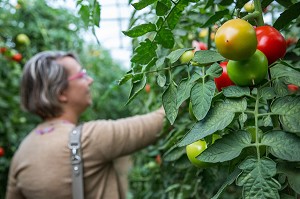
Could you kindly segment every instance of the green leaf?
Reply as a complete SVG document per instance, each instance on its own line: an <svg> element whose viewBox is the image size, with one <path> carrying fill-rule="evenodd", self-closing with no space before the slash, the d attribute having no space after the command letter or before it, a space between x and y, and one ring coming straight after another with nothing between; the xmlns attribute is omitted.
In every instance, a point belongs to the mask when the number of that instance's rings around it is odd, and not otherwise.
<svg viewBox="0 0 300 199"><path fill-rule="evenodd" d="M259 96L266 100L272 99L276 97L276 95L275 91L273 87L265 87L259 90Z"/></svg>
<svg viewBox="0 0 300 199"><path fill-rule="evenodd" d="M204 27L208 27L214 24L218 21L224 17L224 15L228 15L229 14L229 10L227 9L219 11L218 11L213 14L201 27L204 28Z"/></svg>
<svg viewBox="0 0 300 199"><path fill-rule="evenodd" d="M190 93L193 85L188 78L185 78L184 80L183 78L178 86L177 99L177 108L179 108L184 101L190 97Z"/></svg>
<svg viewBox="0 0 300 199"><path fill-rule="evenodd" d="M214 95L216 87L214 81L210 80L210 81L204 83L202 82L198 82L192 87L191 94L191 101L193 109L193 112L197 120L202 120L206 115L209 110L211 105L212 99Z"/></svg>
<svg viewBox="0 0 300 199"><path fill-rule="evenodd" d="M167 57L170 61L172 64L176 62L181 56L183 53L189 50L193 50L193 48L181 48L183 49L178 49L174 51L171 52Z"/></svg>
<svg viewBox="0 0 300 199"><path fill-rule="evenodd" d="M146 23L148 24L142 24L134 27L127 31L122 31L123 34L129 37L133 38L141 36L149 32L156 31L156 27L155 25L151 23Z"/></svg>
<svg viewBox="0 0 300 199"><path fill-rule="evenodd" d="M89 6L87 5L81 5L81 6L78 12L81 18L81 19L84 23L87 28L89 26L90 18L90 13Z"/></svg>
<svg viewBox="0 0 300 199"><path fill-rule="evenodd" d="M147 64L154 58L152 57L156 57L156 53L157 45L152 43L149 39L144 40L146 41L141 42L139 46L135 49L134 53L131 59L131 63L132 62L139 64Z"/></svg>
<svg viewBox="0 0 300 199"><path fill-rule="evenodd" d="M132 4L133 7L137 10L141 10L146 7L156 2L158 0L140 0L139 2L135 3Z"/></svg>
<svg viewBox="0 0 300 199"><path fill-rule="evenodd" d="M168 87L164 92L162 96L162 100L163 106L166 112L166 116L171 124L173 124L176 118L178 113L177 104L177 89L174 82L172 80L170 84Z"/></svg>
<svg viewBox="0 0 300 199"><path fill-rule="evenodd" d="M98 27L100 26L100 19L101 11L101 7L98 1L94 1L93 10L93 16L92 21L93 19L93 24Z"/></svg>
<svg viewBox="0 0 300 199"><path fill-rule="evenodd" d="M228 176L226 180L218 191L211 199L218 199L222 192L226 187L234 182L236 178L240 175L241 171L237 166L234 171Z"/></svg>
<svg viewBox="0 0 300 199"><path fill-rule="evenodd" d="M280 15L273 25L273 27L277 29L277 30L281 30L282 29L286 26L293 20L299 17L300 13L299 11L300 9L300 2L296 3L291 6L283 12Z"/></svg>
<svg viewBox="0 0 300 199"><path fill-rule="evenodd" d="M300 74L300 72L299 72L296 70L292 68L287 66L288 65L278 64L274 66L269 70L271 70L271 74L272 78L288 77L295 78L299 78Z"/></svg>
<svg viewBox="0 0 300 199"><path fill-rule="evenodd" d="M284 173L286 176L288 180L289 185L291 186L293 190L299 194L300 194L300 169L298 168L294 165L289 162L282 162L277 165L277 172L280 173Z"/></svg>
<svg viewBox="0 0 300 199"><path fill-rule="evenodd" d="M168 6L163 3L160 1L158 1L156 7L156 15L159 16L164 16L169 10Z"/></svg>
<svg viewBox="0 0 300 199"><path fill-rule="evenodd" d="M226 99L226 100L222 102L217 104L212 108L209 111L206 117L202 120L196 123L192 128L184 137L178 144L178 146L185 146L212 134L217 131L225 128L233 121L235 114L235 112L241 112L245 111L247 107L247 103L246 99L240 99L236 100L230 99Z"/></svg>
<svg viewBox="0 0 300 199"><path fill-rule="evenodd" d="M166 76L163 74L159 74L157 77L157 83L160 87L164 87L166 83Z"/></svg>
<svg viewBox="0 0 300 199"><path fill-rule="evenodd" d="M256 198L260 198L279 199L279 195L278 191L281 186L273 177L276 173L276 163L270 159L266 158L257 159L253 158L248 158L238 166L243 171L238 178L236 182L238 186L243 186L243 198L248 199Z"/></svg>
<svg viewBox="0 0 300 199"><path fill-rule="evenodd" d="M300 161L300 138L294 134L288 133L281 131L273 131L264 135L261 142L265 145L270 146L270 153L275 156L284 160L293 161ZM298 117L298 121L299 123L299 119Z"/></svg>
<svg viewBox="0 0 300 199"><path fill-rule="evenodd" d="M185 147L178 147L174 146L171 148L164 154L163 159L164 161L171 162L178 160L181 156L186 154L186 152Z"/></svg>
<svg viewBox="0 0 300 199"><path fill-rule="evenodd" d="M169 49L173 47L175 42L174 39L174 38L173 34L171 30L165 27L161 29L158 33L155 38L156 41L164 47Z"/></svg>
<svg viewBox="0 0 300 199"><path fill-rule="evenodd" d="M251 143L251 135L246 131L236 131L238 132L231 133L224 136L220 139L216 140L214 144L211 145L211 146L201 153L202 154L196 158L202 161L214 163L228 161L240 155L240 154L245 147L249 147Z"/></svg>
<svg viewBox="0 0 300 199"><path fill-rule="evenodd" d="M228 86L230 87L226 87L222 89L223 91L224 96L229 97L237 97L248 96L250 95L250 91L249 87L245 87L233 86Z"/></svg>
<svg viewBox="0 0 300 199"><path fill-rule="evenodd" d="M177 4L173 7L167 18L167 22L170 29L173 30L177 24L181 16L182 12L189 3L189 0L179 0Z"/></svg>
<svg viewBox="0 0 300 199"><path fill-rule="evenodd" d="M133 81L132 79L132 84L130 93L128 101L127 100L126 105L130 103L141 90L143 90L143 89L145 86L147 81L145 76L143 74L143 78L139 81Z"/></svg>
<svg viewBox="0 0 300 199"><path fill-rule="evenodd" d="M211 65L206 72L206 74L214 78L219 77L222 73L223 70L218 63L215 63Z"/></svg>
<svg viewBox="0 0 300 199"><path fill-rule="evenodd" d="M193 59L191 60L201 64L209 64L215 62L224 60L225 58L215 51L209 50L202 50L200 51L196 51Z"/></svg>
<svg viewBox="0 0 300 199"><path fill-rule="evenodd" d="M291 0L276 0L276 2L277 2L281 5L287 8L288 7L294 4L292 2Z"/></svg>
<svg viewBox="0 0 300 199"><path fill-rule="evenodd" d="M299 119L300 117L300 96L287 96L276 99L272 104L271 107L271 112L280 115L279 117L282 124L284 130L290 132L299 133L300 125Z"/></svg>
<svg viewBox="0 0 300 199"><path fill-rule="evenodd" d="M134 76L130 73L131 74L127 74L125 75L119 80L118 85L121 85L125 83L133 77Z"/></svg>

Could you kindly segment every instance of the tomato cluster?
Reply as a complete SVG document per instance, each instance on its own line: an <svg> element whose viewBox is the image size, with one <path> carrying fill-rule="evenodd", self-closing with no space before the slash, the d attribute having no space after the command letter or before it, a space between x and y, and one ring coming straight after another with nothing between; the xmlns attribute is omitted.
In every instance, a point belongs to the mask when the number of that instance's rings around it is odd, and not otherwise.
<svg viewBox="0 0 300 199"><path fill-rule="evenodd" d="M215 42L218 52L224 57L229 60L227 66L220 66L223 68L223 72L219 79L215 77L215 82L218 90L220 91L222 87L226 87L232 85L230 81L239 86L254 86L259 84L266 78L268 70L268 66L284 56L286 52L286 42L284 38L278 30L271 26L260 26L256 28L246 21L242 19L233 19L224 23L217 31L215 37Z"/></svg>

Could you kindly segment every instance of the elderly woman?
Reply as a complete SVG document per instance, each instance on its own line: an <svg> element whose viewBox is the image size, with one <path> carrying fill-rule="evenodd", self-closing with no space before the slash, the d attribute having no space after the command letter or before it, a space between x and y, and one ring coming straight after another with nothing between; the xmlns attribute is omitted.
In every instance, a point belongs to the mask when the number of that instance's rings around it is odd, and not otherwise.
<svg viewBox="0 0 300 199"><path fill-rule="evenodd" d="M21 104L24 109L41 117L43 121L32 130L23 141L14 155L10 168L6 199L13 199L27 198L32 199L63 199L72 198L72 184L71 153L68 147L69 135L73 128L78 125L78 120L80 116L92 103L90 90L93 80L79 62L75 55L71 53L46 51L39 53L30 59L24 67L21 85ZM116 168L122 168L123 161L115 161L123 157L139 150L155 142L162 128L165 115L164 111L161 107L159 110L150 113L117 120L96 120L83 123L81 135L81 150L83 162L83 173L84 195L85 199L120 199L125 198L125 187Z"/></svg>

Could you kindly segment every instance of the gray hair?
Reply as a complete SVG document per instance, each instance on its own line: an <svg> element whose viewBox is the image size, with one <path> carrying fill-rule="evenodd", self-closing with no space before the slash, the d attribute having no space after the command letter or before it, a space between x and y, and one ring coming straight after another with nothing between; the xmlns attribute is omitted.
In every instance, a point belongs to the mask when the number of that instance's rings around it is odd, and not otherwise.
<svg viewBox="0 0 300 199"><path fill-rule="evenodd" d="M21 88L20 92L21 98L21 105L24 110L38 115L43 119L56 117L62 114L62 108L58 98L59 94L68 87L68 72L62 65L57 62L58 59L69 56L73 58L78 61L76 55L72 53L59 51L45 51L37 54L30 59L25 65L23 71L23 75L21 81Z"/></svg>

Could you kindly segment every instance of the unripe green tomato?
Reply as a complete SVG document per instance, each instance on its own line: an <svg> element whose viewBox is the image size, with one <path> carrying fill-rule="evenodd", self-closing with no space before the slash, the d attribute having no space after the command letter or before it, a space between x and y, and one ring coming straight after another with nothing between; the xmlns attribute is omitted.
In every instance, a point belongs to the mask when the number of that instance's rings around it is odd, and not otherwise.
<svg viewBox="0 0 300 199"><path fill-rule="evenodd" d="M29 45L30 44L30 40L28 36L26 34L20 33L22 34L18 34L16 38L17 43L23 45Z"/></svg>
<svg viewBox="0 0 300 199"><path fill-rule="evenodd" d="M215 41L216 47L219 53L224 57L230 60L242 60L247 59L255 53L257 45L257 41L256 34L255 30L251 24L246 21L242 19L233 19L224 23L217 31L215 37Z"/></svg>
<svg viewBox="0 0 300 199"><path fill-rule="evenodd" d="M246 12L251 13L255 11L255 9L254 2L252 1L247 2L244 6L243 6Z"/></svg>
<svg viewBox="0 0 300 199"><path fill-rule="evenodd" d="M230 60L227 65L227 72L229 77L236 85L241 86L253 86L258 84L266 77L268 70L268 61L266 57L261 51L257 50L256 51L249 59L248 59L240 61L236 61Z"/></svg>
<svg viewBox="0 0 300 199"><path fill-rule="evenodd" d="M192 50L188 50L190 51L186 51L181 55L180 60L181 63L188 63L194 56L194 51Z"/></svg>
<svg viewBox="0 0 300 199"><path fill-rule="evenodd" d="M207 143L203 140L199 140L186 146L186 151L188 158L193 165L199 168L205 168L209 166L210 164L206 162L201 161L196 158L198 156L207 148Z"/></svg>

